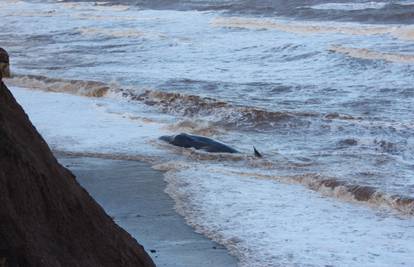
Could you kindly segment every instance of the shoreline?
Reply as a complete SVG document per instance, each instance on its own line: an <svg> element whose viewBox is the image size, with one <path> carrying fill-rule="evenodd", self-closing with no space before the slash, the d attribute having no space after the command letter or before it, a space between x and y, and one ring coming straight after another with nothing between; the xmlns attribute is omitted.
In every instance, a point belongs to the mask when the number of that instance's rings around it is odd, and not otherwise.
<svg viewBox="0 0 414 267"><path fill-rule="evenodd" d="M78 181L115 221L120 226L135 238L140 241L152 258L157 266L178 266L182 267L203 266L211 266L224 267L237 266L237 259L230 255L225 247L196 232L191 226L187 225L183 217L176 212L174 208L175 203L165 192L166 184L162 173L151 168L149 164L139 161L117 160L88 157L83 157L64 155L60 153L54 153L59 162L74 173Z"/></svg>

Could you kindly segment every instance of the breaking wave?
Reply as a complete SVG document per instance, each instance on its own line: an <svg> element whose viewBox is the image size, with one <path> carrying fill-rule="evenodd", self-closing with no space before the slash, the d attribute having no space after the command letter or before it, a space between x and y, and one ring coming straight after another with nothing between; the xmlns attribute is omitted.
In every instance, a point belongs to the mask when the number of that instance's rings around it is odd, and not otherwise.
<svg viewBox="0 0 414 267"><path fill-rule="evenodd" d="M122 95L132 100L143 102L147 105L157 107L161 112L196 118L207 118L214 124L220 125L225 128L235 128L249 130L268 130L283 126L290 128L307 126L310 123L304 118L318 116L314 113L275 111L270 111L254 107L233 105L234 104L206 97L169 92L147 90L140 94L131 91L123 90Z"/></svg>
<svg viewBox="0 0 414 267"><path fill-rule="evenodd" d="M404 216L414 216L414 198L402 195L385 193L378 189L372 186L353 184L333 178L311 173L299 175L287 176L282 176L274 175L262 172L260 170L252 172L240 171L219 167L213 168L209 171L219 174L228 175L236 175L240 177L250 177L258 179L273 180L287 184L295 184L300 185L319 193L324 196L333 198L348 202L356 202L370 206L374 208L385 209L396 212ZM254 165L253 161L246 157L236 156L232 158L227 155L216 155L209 157L206 152L206 157L202 157L203 153L194 152L189 152L188 157L197 161L201 160L232 161L246 161L249 167ZM176 172L190 167L189 162L175 161L170 161L154 165L153 168L166 172ZM266 167L264 166L254 166L257 167Z"/></svg>
<svg viewBox="0 0 414 267"><path fill-rule="evenodd" d="M34 89L51 92L58 92L90 97L119 97L133 101L137 101L154 108L161 112L168 114L183 116L185 119L169 126L169 130L174 131L186 131L198 134L205 135L217 134L223 131L236 129L250 131L276 131L286 129L292 129L305 128L310 126L312 119L316 118L326 120L356 121L362 119L345 114L333 113L321 114L313 112L275 111L252 106L239 105L229 102L222 101L212 98L179 93L154 90L145 90L138 88L122 88L117 84L111 84L97 81L79 80L53 78L37 75L15 75L6 81L9 85Z"/></svg>
<svg viewBox="0 0 414 267"><path fill-rule="evenodd" d="M183 120L168 126L168 130L172 131L173 132L188 132L199 135L207 136L211 136L219 134L222 132L219 127L217 127L212 123L204 120L198 119L194 120L188 119L184 119L186 120Z"/></svg>
<svg viewBox="0 0 414 267"><path fill-rule="evenodd" d="M178 129L188 128L191 132L195 131L201 134L216 134L215 130L230 127L235 127L252 130L273 128L281 125L293 127L307 125L309 117L316 117L328 120L349 120L353 121L358 119L351 116L335 113L321 114L293 112L278 112L261 109L254 107L240 106L211 98L167 92L148 90L140 91L119 88L105 83L93 81L70 80L31 75L17 75L7 80L7 84L52 92L61 92L90 97L102 97L107 96L111 93L133 101L137 101L157 108L163 112L186 116L196 121L186 120L169 126L174 131ZM277 168L278 163L271 160L262 159L258 160L249 154L237 154L233 155L206 153L199 151L168 146L185 157L195 161L230 162L241 163L252 168L259 168L259 172L242 172L232 173L241 176L251 176L260 179L270 179L288 183L300 184L328 196L349 201L365 202L380 207L387 207L409 215L414 215L414 198L401 195L395 195L382 192L371 186L357 185L315 174L309 174L289 176L278 176L267 173ZM123 154L104 154L92 153L75 154L78 156L88 156L134 160L144 160L155 163L156 159L148 157L134 156ZM381 140L376 143L383 152L393 151L397 148L394 143L386 142ZM339 146L349 146L356 145L358 141L351 139L345 139L339 142ZM208 118L200 123L199 118Z"/></svg>
<svg viewBox="0 0 414 267"><path fill-rule="evenodd" d="M118 4L114 4L107 2L101 1L97 1L93 3L89 4L90 3L82 3L82 1L78 1L78 2L74 1L58 0L57 1L62 3L62 4L65 8L76 9L82 9L86 7L90 10L99 11L125 12L129 10L131 6L127 5ZM83 1L86 2L88 1Z"/></svg>
<svg viewBox="0 0 414 267"><path fill-rule="evenodd" d="M88 13L73 13L75 14L71 14L71 17L78 19L86 20L107 21L132 21L137 20L137 18L133 16L129 16L125 15L121 16L122 15L117 16L112 14L110 15L105 15L99 14L99 15Z"/></svg>
<svg viewBox="0 0 414 267"><path fill-rule="evenodd" d="M81 35L92 36L100 35L102 36L120 38L139 38L144 37L151 38L164 37L162 34L140 31L134 28L126 29L115 30L115 29L93 28L82 28L78 30Z"/></svg>
<svg viewBox="0 0 414 267"><path fill-rule="evenodd" d="M329 10L342 10L349 11L354 10L375 9L380 9L386 6L389 3L383 2L366 2L362 3L327 3L315 5L311 6L312 9Z"/></svg>
<svg viewBox="0 0 414 267"><path fill-rule="evenodd" d="M127 100L140 102L163 113L182 116L182 120L168 126L169 131L186 131L203 135L219 134L224 131L237 129L248 131L271 132L306 128L310 126L313 120L355 122L364 125L364 118L336 112L325 113L292 111L277 111L251 106L241 105L212 98L195 95L130 87L124 88L115 83L107 83L96 81L53 78L39 75L16 75L6 80L9 85L51 92L58 92L90 97L119 97ZM412 126L399 123L396 125L388 125L398 129ZM383 127L386 122L379 122L378 127Z"/></svg>
<svg viewBox="0 0 414 267"><path fill-rule="evenodd" d="M310 122L305 118L318 116L318 114L302 112L270 111L256 107L240 106L211 98L194 95L189 95L172 92L167 92L152 90L124 89L115 84L109 84L96 81L74 80L53 78L37 75L16 75L7 80L8 84L16 86L52 92L59 92L91 97L100 97L107 96L111 93L133 101L138 101L155 108L164 113L179 115L194 119L201 118L204 122L207 118L210 125L206 128L198 128L199 132L213 130L208 127L219 126L223 128L253 130L271 130L280 127L286 127L291 128L307 126ZM190 127L197 128L184 123L175 125L177 127Z"/></svg>
<svg viewBox="0 0 414 267"><path fill-rule="evenodd" d="M111 88L111 86L105 83L95 81L73 80L55 78L51 78L43 76L37 75L15 75L11 78L6 81L10 85L51 92L61 92L90 97L104 97Z"/></svg>
<svg viewBox="0 0 414 267"><path fill-rule="evenodd" d="M379 52L368 49L362 48L356 48L346 47L338 45L329 47L329 51L343 54L351 57L356 58L372 60L383 60L391 62L402 63L414 63L414 55L403 54L391 53Z"/></svg>
<svg viewBox="0 0 414 267"><path fill-rule="evenodd" d="M103 35L113 37L141 37L145 34L142 32L138 31L134 29L118 31L114 30L110 30L101 28L102 29L96 28L82 28L78 31L83 35Z"/></svg>
<svg viewBox="0 0 414 267"><path fill-rule="evenodd" d="M175 125L176 129L189 127L201 133L209 131L214 131L213 126L219 126L225 129L263 130L264 131L282 127L287 128L303 127L309 124L307 117L314 117L318 114L302 112L271 111L255 107L241 106L211 98L194 95L189 95L172 92L167 92L152 90L124 89L115 84L111 84L95 81L76 80L53 78L37 75L15 75L7 81L9 85L34 89L51 92L59 92L91 97L98 97L109 96L109 93L126 98L132 101L138 101L155 108L164 113L184 116L189 118L206 120L210 121L208 127L189 125L184 123Z"/></svg>
<svg viewBox="0 0 414 267"><path fill-rule="evenodd" d="M232 173L242 176L248 176L255 177L259 179L266 179L275 180L286 183L297 184L303 185L310 189L318 192L323 195L347 201L354 201L363 202L380 208L383 207L395 210L402 214L411 216L414 215L414 198L412 197L386 193L379 191L376 187L369 186L350 184L344 181L338 180L334 178L327 178L317 174L307 174L292 176L279 176L254 173L236 172Z"/></svg>
<svg viewBox="0 0 414 267"><path fill-rule="evenodd" d="M356 25L324 25L313 22L307 24L288 21L285 22L267 19L261 19L237 17L223 17L219 18L216 18L211 21L211 25L215 27L243 28L248 29L268 29L299 34L334 34L359 35L366 36L387 34L399 39L408 40L414 40L414 27L410 26L382 26Z"/></svg>

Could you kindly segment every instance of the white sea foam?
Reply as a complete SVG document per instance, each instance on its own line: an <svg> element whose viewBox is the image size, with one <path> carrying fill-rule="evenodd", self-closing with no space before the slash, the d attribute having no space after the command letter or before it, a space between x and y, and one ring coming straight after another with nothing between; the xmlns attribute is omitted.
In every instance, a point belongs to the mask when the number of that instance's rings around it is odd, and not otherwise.
<svg viewBox="0 0 414 267"><path fill-rule="evenodd" d="M311 6L312 9L329 10L354 10L375 9L380 9L386 6L389 3L383 2L364 2L360 3L327 3L319 4Z"/></svg>
<svg viewBox="0 0 414 267"><path fill-rule="evenodd" d="M171 132L164 129L168 119L146 119L149 115L145 107L115 98L86 98L81 96L29 90L13 86L12 91L46 141L55 149L80 155L145 160L144 154L150 156L155 168L166 171L167 191L175 200L177 209L196 230L223 244L240 260L240 266L319 266L323 265L344 266L408 266L414 262L414 220L403 217L399 218L387 212L323 197L317 193L298 185L286 184L276 180L266 179L258 179L254 169L235 167L231 161L209 159L201 162L196 158L178 155L158 145L157 136ZM238 175L242 171L246 175Z"/></svg>
<svg viewBox="0 0 414 267"><path fill-rule="evenodd" d="M86 13L77 13L71 14L71 17L78 19L89 21L93 20L100 21L126 21L130 20L133 21L139 19L133 16L121 15L110 14L106 15L98 14L93 14L85 12Z"/></svg>
<svg viewBox="0 0 414 267"><path fill-rule="evenodd" d="M325 10L337 10L352 11L370 9L381 9L385 7L389 4L396 4L404 6L404 5L408 6L409 5L414 5L414 2L410 1L398 1L382 2L370 1L368 2L361 2L341 3L335 2L318 4L310 6L310 8L314 9Z"/></svg>
<svg viewBox="0 0 414 267"><path fill-rule="evenodd" d="M252 177L225 175L218 171L220 167L202 165L190 166L182 162L177 164L167 163L157 167L163 170L172 169L166 175L168 186L167 191L177 202L176 208L196 230L225 245L241 262L240 266L364 266L405 266L414 263L414 225L412 220L402 220L380 212L375 212L366 207L359 207L325 198L306 190L301 186L287 185L272 181L260 181Z"/></svg>
<svg viewBox="0 0 414 267"><path fill-rule="evenodd" d="M103 35L113 37L122 37L131 38L142 37L146 34L144 32L134 29L128 29L116 30L114 29L110 30L103 28L82 28L78 31L83 35Z"/></svg>
<svg viewBox="0 0 414 267"><path fill-rule="evenodd" d="M148 120L131 114L139 114L144 111L139 107L131 105L118 99L104 98L86 98L79 96L60 93L50 93L30 90L13 87L13 94L24 107L30 118L44 137L53 148L57 150L73 152L82 152L107 154L114 153L123 153L128 155L141 154L151 151L157 151L147 142L157 139L163 125L149 122Z"/></svg>
<svg viewBox="0 0 414 267"><path fill-rule="evenodd" d="M245 28L248 29L267 29L307 35L314 34L340 34L362 36L389 35L393 36L393 37L405 40L414 40L414 30L412 26L401 25L393 26L377 26L365 24L345 23L329 23L307 22L309 23L302 22L252 18L238 17L217 17L211 21L211 25L217 27Z"/></svg>
<svg viewBox="0 0 414 267"><path fill-rule="evenodd" d="M414 40L414 26L403 26L405 27L396 28L395 30L391 31L391 35L397 38L402 40L406 40L410 41Z"/></svg>
<svg viewBox="0 0 414 267"><path fill-rule="evenodd" d="M356 48L340 46L330 46L329 50L334 52L343 54L351 57L363 59L376 60L383 60L391 62L404 63L414 63L414 55L402 54L394 53L390 53L374 51L369 49L361 48Z"/></svg>
<svg viewBox="0 0 414 267"><path fill-rule="evenodd" d="M24 1L18 0L4 0L0 2L0 6L4 6L2 5L6 6L11 4L15 4L23 2Z"/></svg>
<svg viewBox="0 0 414 267"><path fill-rule="evenodd" d="M122 12L126 11L130 9L130 6L126 5L114 5L107 2L97 2L95 6L94 4L94 8L98 10L108 10L118 12Z"/></svg>
<svg viewBox="0 0 414 267"><path fill-rule="evenodd" d="M109 6L107 2L64 2L60 4L66 8L68 8L76 10L87 9L91 11L103 11L120 12L124 12L130 9L130 6L124 5L110 5Z"/></svg>

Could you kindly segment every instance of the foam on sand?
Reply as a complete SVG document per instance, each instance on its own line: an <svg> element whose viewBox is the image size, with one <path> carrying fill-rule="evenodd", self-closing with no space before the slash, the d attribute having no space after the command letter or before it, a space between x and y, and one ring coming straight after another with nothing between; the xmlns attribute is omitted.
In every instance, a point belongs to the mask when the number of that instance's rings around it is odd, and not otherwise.
<svg viewBox="0 0 414 267"><path fill-rule="evenodd" d="M59 93L54 93L30 90L17 87L12 87L11 89L16 98L24 107L34 124L53 149L57 150L73 152L109 154L140 155L146 154L150 156L152 150L155 154L156 150L147 141L158 138L162 125L155 123L150 123L146 120L136 117L128 116L128 107L138 113L139 107L129 105L120 99L100 98L86 98L81 96ZM124 112L120 113L116 112L121 107Z"/></svg>
<svg viewBox="0 0 414 267"><path fill-rule="evenodd" d="M156 167L162 170L170 170L166 175L168 184L167 192L177 201L176 209L186 218L187 222L200 232L225 245L241 262L240 266L374 266L405 266L413 263L414 243L413 221L399 219L385 213L375 212L369 208L338 202L307 190L300 186L282 184L271 180L259 180L252 177L241 177L237 175L221 174L217 167L211 168L204 165L190 166L184 162L177 164L167 163Z"/></svg>

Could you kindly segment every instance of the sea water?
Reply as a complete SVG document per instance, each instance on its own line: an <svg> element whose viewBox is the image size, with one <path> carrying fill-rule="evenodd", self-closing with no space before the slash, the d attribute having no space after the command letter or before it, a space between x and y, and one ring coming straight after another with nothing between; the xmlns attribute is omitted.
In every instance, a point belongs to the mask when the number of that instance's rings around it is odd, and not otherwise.
<svg viewBox="0 0 414 267"><path fill-rule="evenodd" d="M176 200L176 208L196 230L225 245L243 266L409 266L414 264L414 122L413 117L414 83L414 3L407 1L161 1L31 1L5 0L0 2L0 45L10 52L14 78L6 80L36 126L54 150L96 156L145 160L164 172L168 185L167 192ZM199 134L218 139L242 152L237 155L213 154L170 146L158 140L158 136L181 132ZM253 144L264 156L263 160L253 157Z"/></svg>

